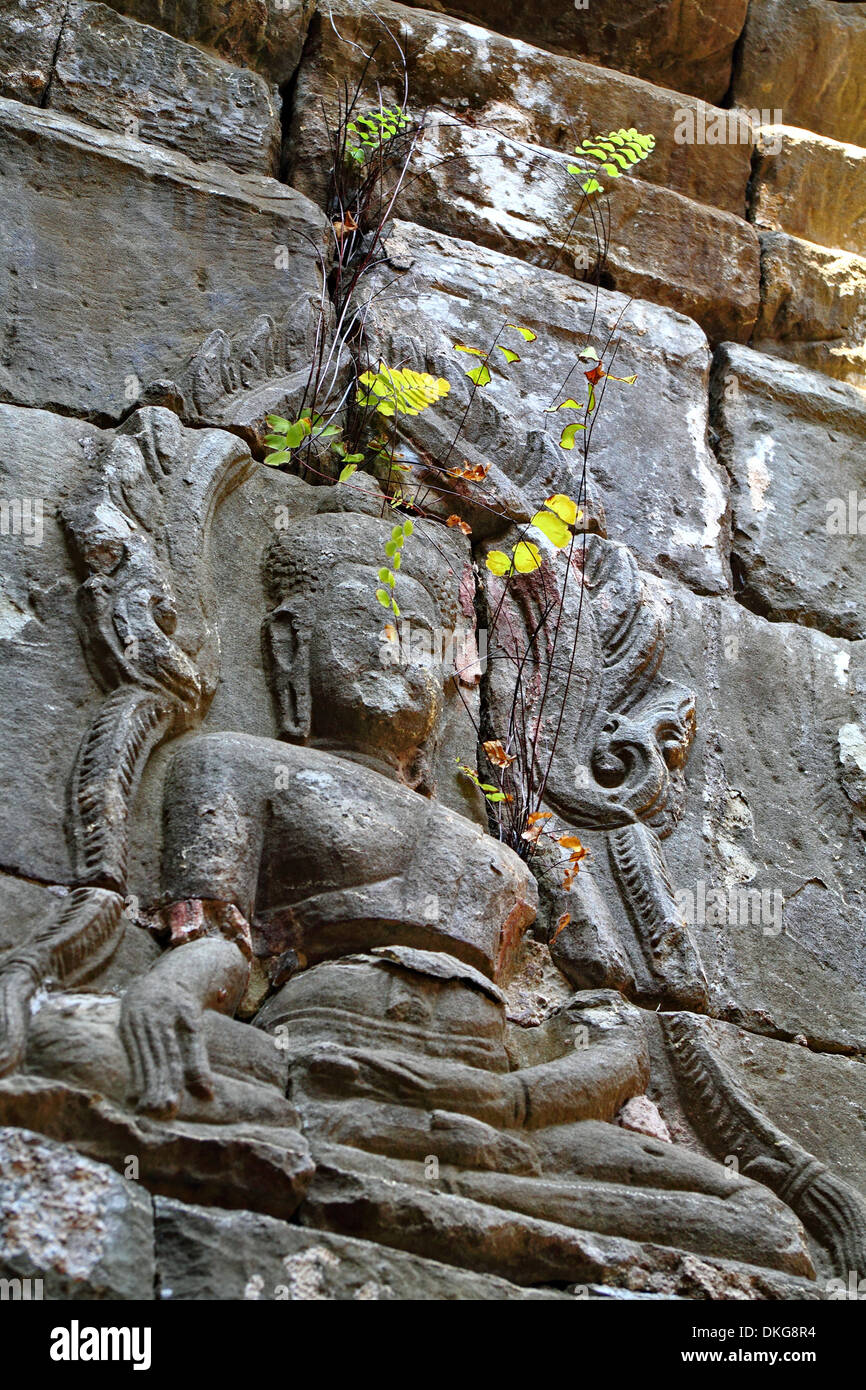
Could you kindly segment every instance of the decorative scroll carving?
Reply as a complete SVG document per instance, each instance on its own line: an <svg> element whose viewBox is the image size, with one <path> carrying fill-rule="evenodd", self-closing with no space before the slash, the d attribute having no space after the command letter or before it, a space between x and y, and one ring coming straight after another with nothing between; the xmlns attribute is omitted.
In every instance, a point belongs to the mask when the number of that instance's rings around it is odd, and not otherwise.
<svg viewBox="0 0 866 1390"><path fill-rule="evenodd" d="M71 789L69 827L74 846L76 873L80 882L102 884L122 891L126 882L127 817L137 783L151 753L173 728L180 714L172 700L129 686L121 686L106 698L82 742L76 762Z"/></svg>
<svg viewBox="0 0 866 1390"><path fill-rule="evenodd" d="M701 1010L707 1008L708 998L707 985L697 949L683 921L675 899L659 836L645 825L627 825L611 831L608 838L608 849L616 882L636 931L636 935L661 996L676 998L682 1006Z"/></svg>
<svg viewBox="0 0 866 1390"><path fill-rule="evenodd" d="M539 722L540 765L550 767L544 799L570 826L606 832L617 879L661 999L687 1007L706 1007L706 983L695 946L675 906L660 841L671 833L682 812L685 765L697 726L693 694L658 674L664 651L664 625L657 607L648 601L634 557L625 546L588 534L574 558L558 638L545 626L530 659L539 673L524 680L527 725L533 731ZM525 651L559 580L555 569L512 584L502 607L512 656ZM620 951L608 940L608 966L585 963L584 974L602 972L604 982L619 985L623 977ZM489 684L494 727L512 699L505 678L495 669ZM502 591L498 580L487 578L492 606L499 604ZM572 915L574 935L584 914L578 908ZM546 695L542 672L553 671ZM555 756L551 756L552 736L558 735Z"/></svg>
<svg viewBox="0 0 866 1390"><path fill-rule="evenodd" d="M663 1016L663 1024L676 1058L678 1080L694 1124L715 1153L737 1156L741 1172L771 1187L831 1254L835 1273L847 1281L853 1272L858 1278L866 1276L866 1204L859 1194L783 1133L747 1099L729 1071L713 1051L699 1021L685 1015Z"/></svg>
<svg viewBox="0 0 866 1390"><path fill-rule="evenodd" d="M217 502L242 480L252 463L242 442L216 431L190 436L171 412L149 407L136 413L112 442L94 474L65 507L63 517L71 547L85 575L80 591L84 644L98 676L111 690L83 739L73 776L69 826L80 881L125 891L128 810L149 755L163 738L191 726L202 716L217 684L219 653L218 636L209 610L203 564L209 520Z"/></svg>

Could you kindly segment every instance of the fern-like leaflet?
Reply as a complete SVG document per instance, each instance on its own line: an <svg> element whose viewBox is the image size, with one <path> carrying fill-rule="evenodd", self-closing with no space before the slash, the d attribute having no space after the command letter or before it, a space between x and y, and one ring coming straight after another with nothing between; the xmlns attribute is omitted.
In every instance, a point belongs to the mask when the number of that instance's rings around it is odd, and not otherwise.
<svg viewBox="0 0 866 1390"><path fill-rule="evenodd" d="M574 150L578 155L595 163L594 169L589 165L580 166L573 164L568 165L568 172L581 180L581 191L589 197L604 193L604 188L596 177L596 173L603 173L611 178L618 178L636 164L647 158L655 147L655 137L651 134L641 134L633 127L610 132L605 136L591 136L583 140Z"/></svg>
<svg viewBox="0 0 866 1390"><path fill-rule="evenodd" d="M398 105L393 107L382 107L347 123L345 152L346 158L362 166L372 154L409 125L409 120L402 108ZM356 142L350 143L349 136Z"/></svg>

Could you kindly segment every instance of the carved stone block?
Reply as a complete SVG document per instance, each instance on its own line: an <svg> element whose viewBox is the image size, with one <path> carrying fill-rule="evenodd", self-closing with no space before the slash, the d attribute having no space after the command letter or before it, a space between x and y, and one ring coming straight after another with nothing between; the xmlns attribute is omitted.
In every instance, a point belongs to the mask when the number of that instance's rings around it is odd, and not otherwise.
<svg viewBox="0 0 866 1390"><path fill-rule="evenodd" d="M820 374L737 345L725 346L716 357L713 378L714 424L719 436L719 454L729 472L732 486L733 561L738 591L749 606L772 619L799 622L851 640L866 636L866 583L863 564L866 509L857 503L866 478L863 461L866 436L866 397L850 385L829 382ZM796 549L789 544L793 533L799 537Z"/></svg>
<svg viewBox="0 0 866 1390"><path fill-rule="evenodd" d="M280 136L279 108L272 87L258 75L229 65L154 28L125 19L104 4L74 3L68 10L55 60L48 106L88 124L172 149L197 161L218 161L242 172L272 175L278 171Z"/></svg>
<svg viewBox="0 0 866 1390"><path fill-rule="evenodd" d="M484 491L518 520L527 519L550 492L577 493L580 469L558 445L561 426L540 424L560 382L573 367L576 324L589 328L594 293L566 277L522 264L512 258L468 243L396 221L383 242L388 262L375 276L373 288L384 290L371 304L368 319L373 353L447 376L453 383L446 401L406 424L405 434L427 452L446 451L468 402L470 384L458 369L453 344L470 336L480 345L492 342L504 315L539 332L544 342L521 349L522 360L476 400L465 424L461 456L489 467ZM618 374L637 373L642 410L634 411L628 386L607 394L605 423L596 434L588 482L588 525L610 535L629 544L647 569L680 576L705 593L727 590L724 477L706 442L707 341L698 326L671 311L602 291L596 333L603 340L619 318L621 342L616 357ZM456 491L477 539L490 534L497 522L486 511L461 502L459 482ZM452 512L454 495L443 502Z"/></svg>
<svg viewBox="0 0 866 1390"><path fill-rule="evenodd" d="M1 108L4 251L0 270L11 348L0 368L0 387L5 397L22 404L47 404L103 421L120 419L151 382L175 375L213 329L236 332L260 314L291 303L297 306L295 322L302 343L311 299L318 300L321 280L315 248L327 253L323 218L303 196L271 180L200 166L181 156L114 133L95 130L67 116L4 101ZM89 271L96 257L107 272L95 283Z"/></svg>
<svg viewBox="0 0 866 1390"><path fill-rule="evenodd" d="M127 1181L103 1163L78 1155L67 1146L29 1131L26 1127L0 1129L0 1227L2 1231L0 1273L4 1279L30 1281L30 1298L151 1300L154 1276L152 1199L136 1181ZM33 1291L34 1280L41 1282L41 1294Z"/></svg>

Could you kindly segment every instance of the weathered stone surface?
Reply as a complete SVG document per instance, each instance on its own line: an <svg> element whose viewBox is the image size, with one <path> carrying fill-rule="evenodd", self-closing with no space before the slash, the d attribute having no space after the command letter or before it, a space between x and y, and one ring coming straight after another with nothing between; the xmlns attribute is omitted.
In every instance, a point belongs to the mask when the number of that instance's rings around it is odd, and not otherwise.
<svg viewBox="0 0 866 1390"><path fill-rule="evenodd" d="M801 1037L818 1050L863 1053L866 1048L866 956L861 925L864 906L862 836L866 806L857 774L866 719L866 647L797 625L771 623L729 600L707 602L677 585L651 585L670 608L670 635L665 658L665 673L693 686L698 712L697 738L686 771L686 800L677 833L664 842L670 881L698 947L710 990L710 1012L753 1031L791 1040ZM592 872L599 875L604 865L595 859Z"/></svg>
<svg viewBox="0 0 866 1390"><path fill-rule="evenodd" d="M232 1213L186 1205L167 1199L155 1199L157 1298L181 1300L441 1300L564 1300L571 1296L553 1290L528 1290L501 1279L472 1272L365 1241L291 1225L251 1212Z"/></svg>
<svg viewBox="0 0 866 1390"><path fill-rule="evenodd" d="M198 161L216 160L243 172L275 174L279 165L280 123L275 94L263 78L211 57L155 28L127 20L106 5L73 2L66 17L52 75L48 106L93 126L161 145Z"/></svg>
<svg viewBox="0 0 866 1390"><path fill-rule="evenodd" d="M112 8L139 21L161 28L183 40L212 48L230 63L252 67L280 85L288 81L297 67L315 0L228 0L141 0L109 0Z"/></svg>
<svg viewBox="0 0 866 1390"><path fill-rule="evenodd" d="M67 0L0 0L0 97L37 104L41 102L52 73L54 55L60 33Z"/></svg>
<svg viewBox="0 0 866 1390"><path fill-rule="evenodd" d="M581 1229L565 1203L557 1205L552 1190L544 1194L560 1220L516 1215L497 1199L495 1187L486 1193L480 1183L473 1194L435 1182L413 1185L386 1177L375 1160L347 1166L345 1151L334 1148L319 1151L317 1172L299 1216L302 1225L339 1232L346 1230L388 1246L453 1259L456 1252L467 1269L491 1270L522 1285L566 1281L584 1284L599 1282L640 1291L696 1297L737 1298L820 1297L796 1251L796 1227L791 1228L792 1243L782 1268L760 1269L740 1262L689 1254L660 1243L637 1244L634 1240ZM599 1219L603 1220L604 1197L600 1187L596 1198ZM730 1188L723 1202L733 1216ZM679 1193L684 1219L688 1200ZM658 1141L644 1140L644 1144L660 1148Z"/></svg>
<svg viewBox="0 0 866 1390"><path fill-rule="evenodd" d="M136 451L128 429L118 443L113 433L54 413L0 405L0 497L3 501L2 572L2 686L7 734L4 744L3 779L7 792L0 815L0 864L18 874L51 883L70 884L85 870L76 860L65 827L72 776L79 745L101 706L101 673L92 650L86 658L79 636L78 578L58 512L97 470L97 466L115 447L115 461ZM206 650L201 593L183 580L183 569L202 548L211 499L197 495L213 466L253 463L237 437L208 431L182 431L174 415L151 409L138 418L146 450L153 443L153 428L179 471L191 467L196 486L185 485L169 513L174 540L185 556L175 573L174 605L179 637L191 651ZM123 647L129 614L122 599L116 629L109 622L105 634ZM156 512L140 512L160 532L159 506L151 499ZM39 738L30 733L34 708L40 711ZM151 630L146 622L135 639L146 645ZM164 547L165 537L161 533L154 544Z"/></svg>
<svg viewBox="0 0 866 1390"><path fill-rule="evenodd" d="M96 1299L145 1300L153 1298L154 1267L153 1220L150 1196L135 1182L126 1180L105 1165L81 1156L69 1147L23 1129L0 1129L0 1272L4 1279L31 1280L40 1280L45 1298L65 1301Z"/></svg>
<svg viewBox="0 0 866 1390"><path fill-rule="evenodd" d="M866 482L866 401L858 390L745 348L730 344L719 351L714 370L714 424L719 437L718 454L731 476L733 559L739 593L750 606L772 618L817 626L836 636L861 639L866 633L866 579L863 562L866 544L857 503ZM792 549L791 536L797 535L797 547Z"/></svg>
<svg viewBox="0 0 866 1390"><path fill-rule="evenodd" d="M428 227L584 280L596 269L598 212L586 210L575 219L580 196L577 180L566 172L568 158L438 114L429 118L413 159L412 173L394 208L400 216ZM753 229L741 219L634 177L610 184L610 241L601 282L608 288L672 308L696 320L713 339L747 340L757 318L759 294L759 243ZM304 164L295 169L294 183L312 197L322 196L321 181L328 164L322 141L315 138L322 121L318 110L312 112L316 130L299 132Z"/></svg>
<svg viewBox="0 0 866 1390"><path fill-rule="evenodd" d="M866 387L866 258L841 251L831 250L780 232L761 233L761 307L752 342L758 350L771 352L860 387Z"/></svg>
<svg viewBox="0 0 866 1390"><path fill-rule="evenodd" d="M729 1024L707 1019L697 1024L705 1040L740 1083L746 1096L791 1138L866 1196L866 1180L862 1159L863 1128L866 1117L866 1068L861 1060L830 1055L746 1031Z"/></svg>
<svg viewBox="0 0 866 1390"><path fill-rule="evenodd" d="M676 139L688 116L709 119L715 114L690 97L668 92L624 74L559 56L445 16L379 0L374 10L395 34L407 33L412 53L410 107L413 114L438 108L474 127L548 149L572 153L576 140L599 131L633 126L656 135L656 147L642 169L642 177L696 200L742 216L744 210L752 143L681 143ZM380 44L364 79L364 90L375 95L379 83L385 100L403 101L403 79L395 47L362 0L331 0L328 6L341 41L323 10L312 22L310 38L298 76L289 155L306 180L322 184L328 172L318 161L323 133L321 104L332 113L344 80L361 80L366 54Z"/></svg>
<svg viewBox="0 0 866 1390"><path fill-rule="evenodd" d="M861 256L866 255L866 150L792 127L767 126L758 135L750 201L750 218L761 230L782 231L823 246L841 248Z"/></svg>
<svg viewBox="0 0 866 1390"><path fill-rule="evenodd" d="M129 1065L117 1032L118 1000L93 996L60 996L35 1018L24 1072L0 1081L0 1124L29 1127L123 1173L128 1156L135 1155L141 1187L155 1193L227 1208L242 1208L253 1200L263 1211L284 1219L292 1215L314 1172L308 1145L296 1127L296 1117L274 1080L255 1075L257 1060L280 1057L272 1043L241 1022L210 1016L229 1025L221 1043L209 1035L210 1054L217 1077L216 1101L208 1106L187 1096L179 1119L161 1121L133 1113L125 1103L130 1086ZM100 1090L114 1093L111 1099L102 1098ZM72 1081L52 1079L51 1071Z"/></svg>
<svg viewBox="0 0 866 1390"><path fill-rule="evenodd" d="M484 494L505 503L523 518L554 490L576 495L580 463L558 446L561 425L542 412L556 398L557 385L578 367L575 356L592 321L594 291L561 275L529 267L509 257L403 223L394 223L383 245L389 262L375 276L371 288L384 291L371 302L368 318L372 354L448 377L453 385L444 403L407 424L407 435L435 456L444 456L468 401L470 388L452 344L491 345L505 316L538 332L538 341L521 349L523 360L477 395L466 422L460 455L488 463ZM638 386L607 390L593 444L587 509L597 517L602 497L610 535L629 543L649 569L680 574L699 589L716 592L727 589L724 524L727 501L719 469L706 443L706 338L694 323L673 312L601 290L593 337L600 350L619 319L620 344L613 369L619 375L638 374ZM477 536L491 533L490 515L478 509L469 513ZM635 410L632 390L640 391L640 410Z"/></svg>
<svg viewBox="0 0 866 1390"><path fill-rule="evenodd" d="M832 3L827 0L751 0L744 35L734 72L732 92L736 106L782 111L783 123L860 145L866 144L866 97L861 76L866 58L866 5L859 3Z"/></svg>
<svg viewBox="0 0 866 1390"><path fill-rule="evenodd" d="M591 0L590 4L533 7L515 0L458 0L444 8L489 28L636 75L680 92L689 92L710 101L720 101L729 86L733 49L745 21L748 0L724 0L707 10L699 1L637 0L625 9L615 0Z"/></svg>
<svg viewBox="0 0 866 1390"><path fill-rule="evenodd" d="M49 1296L210 1298L824 1298L830 1277L866 1278L866 1204L861 1176L866 1040L863 855L866 804L866 595L861 580L864 396L780 360L786 354L856 376L864 349L860 150L768 116L745 209L754 108L783 102L734 92L731 112L717 110L746 0L729 0L701 20L694 2L522 16L509 4L489 17L542 47L388 0L320 6L295 84L308 0L71 0L29 8L0 0L7 45L0 198L8 235L0 373L0 706L6 710L0 821L0 1124L13 1127L11 1254L3 1278L44 1278ZM260 467L267 417L325 408L308 393L310 361L335 335L345 281L327 276L329 155L319 125L381 39L359 102L402 100L396 34L406 34L417 163L355 300L352 341L338 342L330 408L358 424L361 471L329 487L340 449L316 438L297 477ZM617 182L605 287L581 284L585 228L571 229L568 151L587 132L635 124L658 139L639 179ZM380 443L350 408L362 362L381 360L450 378L440 404L396 421L399 459L424 495L388 497ZM507 585L485 565L556 491L580 497L574 537ZM859 32L866 6L821 6L812 105L840 115L826 85L833 31ZM763 75L795 65L798 100L811 72L802 17L817 7L795 0ZM562 398L587 399L584 372L598 396L584 498L582 446L561 448ZM472 394L458 342L492 352L496 333L514 334L489 383ZM280 82L294 191L252 170L274 170L277 97L266 79ZM692 86L691 97L570 56L577 52ZM359 250L372 224L362 198L335 234ZM543 268L568 235L566 275ZM704 328L725 343L712 377ZM477 774L503 791L486 801Z"/></svg>
<svg viewBox="0 0 866 1390"><path fill-rule="evenodd" d="M299 194L275 181L195 164L187 158L113 133L97 131L69 117L4 101L1 111L3 220L6 233L2 280L7 348L0 371L0 395L22 404L49 404L89 416L119 418L150 382L176 374L215 328L234 333L262 314L291 301L298 307L291 328L301 363L312 298L319 299L319 276L314 246L326 247L322 216ZM95 260L105 272L92 275Z"/></svg>

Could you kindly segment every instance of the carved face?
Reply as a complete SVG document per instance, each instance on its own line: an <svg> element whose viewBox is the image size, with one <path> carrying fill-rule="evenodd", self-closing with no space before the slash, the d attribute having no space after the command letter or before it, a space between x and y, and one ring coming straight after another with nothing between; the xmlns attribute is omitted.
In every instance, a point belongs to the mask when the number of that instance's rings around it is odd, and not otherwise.
<svg viewBox="0 0 866 1390"><path fill-rule="evenodd" d="M311 695L311 733L319 738L350 742L373 753L385 750L399 757L409 756L430 737L440 716L443 702L443 670L439 653L442 645L437 607L422 585L402 572L396 589L402 617L399 622L376 601L377 571L358 564L346 564L335 570L324 591L310 638L309 675ZM409 634L408 640L389 642L384 634L387 625Z"/></svg>
<svg viewBox="0 0 866 1390"><path fill-rule="evenodd" d="M444 688L442 633L438 608L424 586L401 570L396 591L402 615L399 622L376 601L377 571L368 565L344 560L332 564L313 599L293 596L271 613L267 625L273 685L283 737L296 740L315 739L408 763L434 731L442 711ZM386 628L399 640L388 640Z"/></svg>

